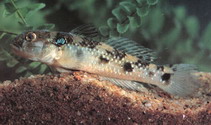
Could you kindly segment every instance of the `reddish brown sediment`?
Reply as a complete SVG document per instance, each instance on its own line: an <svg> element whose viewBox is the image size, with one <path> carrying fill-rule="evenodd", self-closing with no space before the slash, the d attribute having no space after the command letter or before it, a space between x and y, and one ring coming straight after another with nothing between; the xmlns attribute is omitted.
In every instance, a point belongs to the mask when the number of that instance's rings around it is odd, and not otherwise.
<svg viewBox="0 0 211 125"><path fill-rule="evenodd" d="M178 98L172 97L158 90L157 92L144 92L140 93L123 89L105 81L99 81L96 76L81 72L77 72L72 75L39 75L28 78L22 78L13 82L7 81L0 85L0 124L76 124L131 124L135 125L140 124L193 124L197 125L202 124L207 124L211 123L211 96L209 87L211 86L211 74L207 73L199 73L200 78L205 87L200 90L203 96L196 98Z"/></svg>

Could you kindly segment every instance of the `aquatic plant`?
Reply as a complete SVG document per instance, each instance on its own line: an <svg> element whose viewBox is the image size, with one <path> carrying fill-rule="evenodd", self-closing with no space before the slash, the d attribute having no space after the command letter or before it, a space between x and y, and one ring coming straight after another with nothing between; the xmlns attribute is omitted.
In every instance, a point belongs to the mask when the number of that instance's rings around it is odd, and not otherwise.
<svg viewBox="0 0 211 125"><path fill-rule="evenodd" d="M25 76L29 76L29 75L33 74L33 70L38 70L39 73L44 73L47 68L47 66L38 62L33 62L16 57L12 54L11 54L9 49L9 45L16 34L20 34L22 32L27 30L48 29L52 29L54 26L54 24L46 24L44 18L46 14L43 12L38 11L46 6L42 3L37 3L29 1L24 0L20 1L12 0L5 0L1 2L0 7L0 11L2 18L1 17L0 34L1 45L0 52L0 61L2 62L6 62L6 66L9 68L13 68L13 66L16 70L14 71L17 73L21 73ZM21 64L26 64L24 65Z"/></svg>
<svg viewBox="0 0 211 125"><path fill-rule="evenodd" d="M102 26L101 25L100 30L103 36L117 36L121 34L126 33L129 29L130 28L133 30L139 28L141 25L142 16L143 17L147 16L149 12L151 6L156 5L158 2L158 0L137 0L135 1L123 1L119 3L119 6L118 6L112 10L112 13L113 17L110 17L107 21L107 26Z"/></svg>

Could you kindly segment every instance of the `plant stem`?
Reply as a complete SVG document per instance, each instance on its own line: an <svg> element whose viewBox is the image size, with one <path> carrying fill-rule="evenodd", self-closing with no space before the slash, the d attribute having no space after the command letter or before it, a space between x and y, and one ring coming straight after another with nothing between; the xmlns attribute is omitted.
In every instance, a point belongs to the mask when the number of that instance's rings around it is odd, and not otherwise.
<svg viewBox="0 0 211 125"><path fill-rule="evenodd" d="M26 21L21 13L15 3L14 0L11 0L11 2L16 10L18 15L23 22L26 26L28 25Z"/></svg>
<svg viewBox="0 0 211 125"><path fill-rule="evenodd" d="M0 34L1 32L4 33L14 35L19 35L16 33L10 32L8 31L0 30Z"/></svg>

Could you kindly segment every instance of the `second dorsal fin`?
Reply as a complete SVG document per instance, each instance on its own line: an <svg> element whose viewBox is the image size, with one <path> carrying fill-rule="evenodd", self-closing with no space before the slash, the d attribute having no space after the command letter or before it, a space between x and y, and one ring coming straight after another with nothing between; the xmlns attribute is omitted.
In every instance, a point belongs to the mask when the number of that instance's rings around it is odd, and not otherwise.
<svg viewBox="0 0 211 125"><path fill-rule="evenodd" d="M71 33L76 34L76 35L80 35L84 36L88 38L92 38L91 39L99 36L99 33L97 29L91 24L85 24L80 26L75 28L76 29L71 30L70 34Z"/></svg>
<svg viewBox="0 0 211 125"><path fill-rule="evenodd" d="M110 45L116 49L122 51L126 52L127 53L137 57L144 61L149 62L151 62L155 60L156 59L155 54L155 52L154 52L150 49L144 47L135 42L135 41L127 39L128 38L117 37L119 38L111 38L104 43L106 43Z"/></svg>

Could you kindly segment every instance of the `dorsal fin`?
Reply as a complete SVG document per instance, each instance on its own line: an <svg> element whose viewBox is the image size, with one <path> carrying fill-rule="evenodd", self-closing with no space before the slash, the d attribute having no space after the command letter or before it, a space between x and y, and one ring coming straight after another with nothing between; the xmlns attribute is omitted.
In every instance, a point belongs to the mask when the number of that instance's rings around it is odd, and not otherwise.
<svg viewBox="0 0 211 125"><path fill-rule="evenodd" d="M155 54L155 52L154 52L150 49L144 47L135 42L135 41L127 39L128 38L117 37L119 38L112 38L108 39L105 43L109 44L110 45L116 49L122 51L126 52L127 53L137 57L141 59L142 60L149 62L151 62L155 60L156 59Z"/></svg>
<svg viewBox="0 0 211 125"><path fill-rule="evenodd" d="M91 24L85 24L80 26L75 28L76 29L71 30L70 34L71 33L78 35L84 36L88 38L91 38L92 40L92 38L100 36L99 35L99 33L97 29Z"/></svg>

